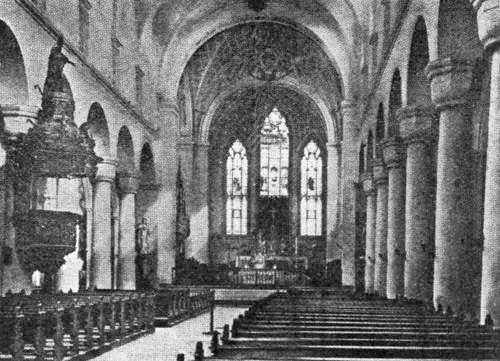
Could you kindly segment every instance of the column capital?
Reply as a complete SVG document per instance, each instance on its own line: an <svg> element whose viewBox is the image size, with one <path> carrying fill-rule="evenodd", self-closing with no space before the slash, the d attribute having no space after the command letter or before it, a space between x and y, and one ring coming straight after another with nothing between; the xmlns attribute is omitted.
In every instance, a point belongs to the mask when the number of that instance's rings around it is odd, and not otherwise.
<svg viewBox="0 0 500 361"><path fill-rule="evenodd" d="M451 107L465 105L469 102L469 92L473 79L473 71L474 65L470 60L462 59L457 59L449 57L430 62L426 68L427 77L431 84L431 97L438 110Z"/></svg>
<svg viewBox="0 0 500 361"><path fill-rule="evenodd" d="M111 183L114 182L116 174L116 168L118 163L116 159L104 157L101 162L97 164L97 170L95 178L95 182L107 182Z"/></svg>
<svg viewBox="0 0 500 361"><path fill-rule="evenodd" d="M195 144L196 143L191 140L186 139L182 139L177 142L177 145L180 151L192 151L194 147Z"/></svg>
<svg viewBox="0 0 500 361"><path fill-rule="evenodd" d="M119 189L122 194L136 194L139 187L139 178L136 174L122 173L117 175L118 181L118 185Z"/></svg>
<svg viewBox="0 0 500 361"><path fill-rule="evenodd" d="M357 117L357 104L352 100L346 100L341 101L341 106L340 108L343 120L343 139L350 138L356 138L359 133L360 129L359 123Z"/></svg>
<svg viewBox="0 0 500 361"><path fill-rule="evenodd" d="M342 114L353 114L356 110L356 102L352 99L345 99L341 101L340 108Z"/></svg>
<svg viewBox="0 0 500 361"><path fill-rule="evenodd" d="M478 32L479 38L485 49L490 49L493 47L497 47L500 43L500 0L469 0L473 6L477 13Z"/></svg>
<svg viewBox="0 0 500 361"><path fill-rule="evenodd" d="M366 172L361 175L361 180L363 188L363 190L366 196L372 196L376 194L376 191L374 185L373 174L368 172Z"/></svg>
<svg viewBox="0 0 500 361"><path fill-rule="evenodd" d="M401 136L407 145L416 142L434 142L438 134L437 123L438 125L436 109L432 106L409 106L398 109L397 116Z"/></svg>
<svg viewBox="0 0 500 361"><path fill-rule="evenodd" d="M338 150L341 146L341 142L337 141L333 142L327 142L326 145L327 149Z"/></svg>
<svg viewBox="0 0 500 361"><path fill-rule="evenodd" d="M210 143L208 142L196 142L195 145L196 149L202 151L208 151L210 147Z"/></svg>
<svg viewBox="0 0 500 361"><path fill-rule="evenodd" d="M387 184L388 178L387 170L385 165L382 159L377 159L374 161L373 168L373 176L374 182L377 187L383 185Z"/></svg>
<svg viewBox="0 0 500 361"><path fill-rule="evenodd" d="M405 158L405 152L404 145L401 138L397 137L391 137L393 138L386 139L383 143L383 153L384 161L388 168L397 168L401 167Z"/></svg>
<svg viewBox="0 0 500 361"><path fill-rule="evenodd" d="M38 107L22 105L0 104L0 112L2 115L4 124L3 127L3 131L8 134L16 134L27 133L30 128L37 122L39 109Z"/></svg>

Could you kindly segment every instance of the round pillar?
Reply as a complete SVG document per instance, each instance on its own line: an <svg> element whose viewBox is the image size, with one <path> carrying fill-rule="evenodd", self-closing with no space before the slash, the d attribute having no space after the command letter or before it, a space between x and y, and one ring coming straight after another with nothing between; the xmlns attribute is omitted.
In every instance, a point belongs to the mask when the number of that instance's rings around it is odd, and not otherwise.
<svg viewBox="0 0 500 361"><path fill-rule="evenodd" d="M384 160L388 170L388 191L387 226L387 298L392 299L396 299L404 294L404 260L405 238L405 180L404 157L404 149L401 139L397 138L388 139L384 144Z"/></svg>
<svg viewBox="0 0 500 361"><path fill-rule="evenodd" d="M377 194L373 182L373 174L367 173L362 176L363 187L366 197L366 228L365 263L365 294L374 294L374 283L375 261L376 254L375 253L376 225L376 196Z"/></svg>
<svg viewBox="0 0 500 361"><path fill-rule="evenodd" d="M209 144L202 144L198 143L195 147L195 176L193 180L192 196L194 200L191 212L191 223L196 226L191 228L189 254L186 255L187 258L193 257L201 263L209 264L209 238L208 231L209 227L208 200L208 158Z"/></svg>
<svg viewBox="0 0 500 361"><path fill-rule="evenodd" d="M468 100L470 96L469 92L472 81L472 74L473 66L469 61L447 58L432 62L428 65L427 70L428 77L431 82L431 91L432 99L440 113L437 168L436 207L435 239L436 245L434 268L434 301L436 305L441 304L444 310L450 310L456 314L469 313L466 306L470 301L466 299L470 269L465 261L469 258L467 245L472 238L472 217L473 213L472 180L472 124Z"/></svg>
<svg viewBox="0 0 500 361"><path fill-rule="evenodd" d="M436 113L433 107L406 107L399 110L398 117L400 124L400 133L406 144L406 191L405 212L406 216L405 231L405 256L406 260L404 270L404 296L409 299L413 299L428 302L432 301L433 283L434 241L434 211L435 179L434 150L436 135Z"/></svg>
<svg viewBox="0 0 500 361"><path fill-rule="evenodd" d="M355 184L359 181L358 166L358 152L359 140L358 142L359 132L358 117L356 104L352 101L344 100L341 105L341 110L343 121L343 129L342 150L341 154L342 160L342 204L341 222L342 270L342 284L345 286L356 286L356 270L355 247L356 243L355 220L355 211L356 193Z"/></svg>
<svg viewBox="0 0 500 361"><path fill-rule="evenodd" d="M386 168L382 160L376 160L373 168L375 185L377 194L376 199L376 225L375 248L374 293L384 297L386 296L387 274L387 223L388 189L388 180Z"/></svg>
<svg viewBox="0 0 500 361"><path fill-rule="evenodd" d="M491 55L491 78L489 120L488 127L488 139L486 169L485 192L483 230L484 237L482 261L481 309L481 322L483 323L488 315L497 327L500 323L500 220L498 216L500 212L500 154L498 150L500 146L500 0L478 0L472 1L477 12L479 38Z"/></svg>
<svg viewBox="0 0 500 361"><path fill-rule="evenodd" d="M90 285L99 289L112 289L112 265L111 242L112 233L111 232L111 195L112 183L114 182L117 162L112 159L105 159L98 164L94 187L93 216L93 233L91 249L91 280Z"/></svg>
<svg viewBox="0 0 500 361"><path fill-rule="evenodd" d="M136 223L135 212L135 199L138 187L138 177L129 175L120 175L118 180L120 193L120 235L118 277L118 288L125 290L136 290L136 251L135 228Z"/></svg>

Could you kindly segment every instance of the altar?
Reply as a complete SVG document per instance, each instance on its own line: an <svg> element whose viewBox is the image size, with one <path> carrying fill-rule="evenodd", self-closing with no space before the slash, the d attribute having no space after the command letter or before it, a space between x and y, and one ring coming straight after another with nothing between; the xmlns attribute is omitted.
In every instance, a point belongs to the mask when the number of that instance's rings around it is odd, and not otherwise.
<svg viewBox="0 0 500 361"><path fill-rule="evenodd" d="M297 257L273 255L257 255L255 256L241 255L236 257L236 261L235 264L236 268L251 269L266 269L271 270L275 269L282 270L286 270L299 269L306 270L309 268L308 261L308 257Z"/></svg>

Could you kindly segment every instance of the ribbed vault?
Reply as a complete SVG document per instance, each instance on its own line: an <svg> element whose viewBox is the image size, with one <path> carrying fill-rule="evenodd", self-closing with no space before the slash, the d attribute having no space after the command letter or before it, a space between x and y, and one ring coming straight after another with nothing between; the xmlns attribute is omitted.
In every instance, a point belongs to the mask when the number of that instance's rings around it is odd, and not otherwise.
<svg viewBox="0 0 500 361"><path fill-rule="evenodd" d="M286 119L290 130L291 142L297 146L304 139L311 136L326 143L326 132L323 119L315 103L306 97L288 88L272 86L267 85L255 88L241 90L227 97L217 110L211 125L209 140L213 147L224 149L235 139L239 139L248 143L258 138L264 120L275 106Z"/></svg>
<svg viewBox="0 0 500 361"><path fill-rule="evenodd" d="M196 138L203 118L218 95L236 85L251 82L269 86L285 79L310 89L327 104L334 105L341 97L341 83L338 73L328 57L314 39L292 27L270 22L255 22L239 25L220 33L201 46L191 58L186 68L179 87L178 100L184 111L186 100L192 112L181 111L181 125L193 121L192 129ZM189 121L184 118L191 117Z"/></svg>

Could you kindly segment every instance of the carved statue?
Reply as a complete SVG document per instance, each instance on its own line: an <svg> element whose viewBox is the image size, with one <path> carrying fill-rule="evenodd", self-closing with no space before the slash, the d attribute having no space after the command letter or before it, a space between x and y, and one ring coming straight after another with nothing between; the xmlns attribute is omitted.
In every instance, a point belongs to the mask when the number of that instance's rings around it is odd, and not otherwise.
<svg viewBox="0 0 500 361"><path fill-rule="evenodd" d="M51 49L48 62L48 68L46 80L44 86L44 95L49 91L58 92L63 92L65 84L63 73L64 66L68 63L74 66L75 64L68 59L62 52L64 42L64 38L59 35L56 45Z"/></svg>
<svg viewBox="0 0 500 361"><path fill-rule="evenodd" d="M139 288L144 289L149 289L153 288L156 271L156 240L149 227L147 218L144 217L141 222L137 227L136 232L137 267L138 281Z"/></svg>

